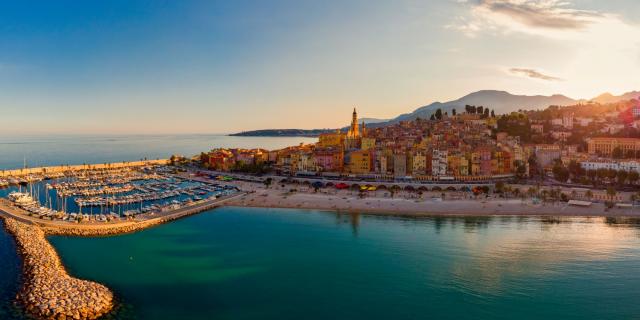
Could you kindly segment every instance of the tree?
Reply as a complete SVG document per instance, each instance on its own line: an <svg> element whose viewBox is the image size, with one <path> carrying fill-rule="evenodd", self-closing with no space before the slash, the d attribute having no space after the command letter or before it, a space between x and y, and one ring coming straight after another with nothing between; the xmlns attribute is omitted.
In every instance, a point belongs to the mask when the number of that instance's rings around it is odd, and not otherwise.
<svg viewBox="0 0 640 320"><path fill-rule="evenodd" d="M485 108L484 111L483 118L488 118L490 115L490 110L487 108Z"/></svg>
<svg viewBox="0 0 640 320"><path fill-rule="evenodd" d="M434 114L431 114L430 119L431 121L435 121L436 119Z"/></svg>
<svg viewBox="0 0 640 320"><path fill-rule="evenodd" d="M621 148L619 147L617 147L613 149L612 156L613 158L620 159L623 157L623 152Z"/></svg>
<svg viewBox="0 0 640 320"><path fill-rule="evenodd" d="M608 174L608 170L603 168L598 168L596 172L597 178L599 182L603 182L606 177L607 179Z"/></svg>
<svg viewBox="0 0 640 320"><path fill-rule="evenodd" d="M495 187L494 189L496 193L503 193L505 186L504 182L500 181L499 181L495 183Z"/></svg>
<svg viewBox="0 0 640 320"><path fill-rule="evenodd" d="M627 179L628 180L630 184L634 185L639 179L640 178L640 174L636 171L631 171L628 176Z"/></svg>
<svg viewBox="0 0 640 320"><path fill-rule="evenodd" d="M477 107L476 108L476 112L481 115L483 114L484 110L483 106L479 106Z"/></svg>
<svg viewBox="0 0 640 320"><path fill-rule="evenodd" d="M491 118L495 118L496 116L494 110L491 110L491 114L490 112Z"/></svg>
<svg viewBox="0 0 640 320"><path fill-rule="evenodd" d="M636 157L636 154L634 150L628 150L625 155L626 158L632 159Z"/></svg>
<svg viewBox="0 0 640 320"><path fill-rule="evenodd" d="M533 187L529 187L527 191L527 194L531 197L535 196L537 193L537 188L532 186Z"/></svg>
<svg viewBox="0 0 640 320"><path fill-rule="evenodd" d="M578 162L574 160L571 160L568 166L569 173L576 179L580 178L584 173L584 171Z"/></svg>
<svg viewBox="0 0 640 320"><path fill-rule="evenodd" d="M542 201L545 202L546 202L547 198L549 194L549 191L545 189L544 188L541 192Z"/></svg>
<svg viewBox="0 0 640 320"><path fill-rule="evenodd" d="M627 180L628 176L628 172L624 170L619 170L617 173L617 180L619 185L623 186Z"/></svg>
<svg viewBox="0 0 640 320"><path fill-rule="evenodd" d="M269 178L266 179L262 182L264 183L266 188L268 189L272 183L273 181L273 179L269 177Z"/></svg>
<svg viewBox="0 0 640 320"><path fill-rule="evenodd" d="M525 163L521 160L517 160L515 163L516 170L515 174L517 179L524 179L526 176L526 167Z"/></svg>
<svg viewBox="0 0 640 320"><path fill-rule="evenodd" d="M457 115L457 112L455 108L453 109L452 110L452 115L455 116Z"/></svg>
<svg viewBox="0 0 640 320"><path fill-rule="evenodd" d="M613 187L608 187L606 191L607 194L610 198L613 201L617 194L617 192L615 188Z"/></svg>
<svg viewBox="0 0 640 320"><path fill-rule="evenodd" d="M438 108L435 113L435 117L439 120L443 119L442 118L442 110L439 108Z"/></svg>
<svg viewBox="0 0 640 320"><path fill-rule="evenodd" d="M475 114L476 112L476 107L472 105L465 105L465 111L469 114Z"/></svg>
<svg viewBox="0 0 640 320"><path fill-rule="evenodd" d="M591 190L587 190L585 193L585 197L590 200L593 196L593 192Z"/></svg>
<svg viewBox="0 0 640 320"><path fill-rule="evenodd" d="M587 175L590 179L595 186L595 183L597 175L597 171L595 170L588 170L587 173Z"/></svg>
<svg viewBox="0 0 640 320"><path fill-rule="evenodd" d="M565 182L568 180L569 176L569 170L563 166L561 162L559 162L554 165L552 172L553 170L554 177L555 179L561 182Z"/></svg>

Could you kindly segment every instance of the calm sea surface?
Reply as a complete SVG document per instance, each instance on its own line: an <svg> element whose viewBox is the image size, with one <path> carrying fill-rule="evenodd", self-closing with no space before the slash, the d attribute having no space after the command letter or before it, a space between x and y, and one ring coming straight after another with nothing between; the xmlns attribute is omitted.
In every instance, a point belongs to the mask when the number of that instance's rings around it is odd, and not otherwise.
<svg viewBox="0 0 640 320"><path fill-rule="evenodd" d="M139 160L145 158L150 159L167 158L174 154L189 156L218 147L257 148L275 149L298 144L302 142L308 143L318 141L314 138L292 137L271 138L267 137L235 137L220 135L134 135L118 136L114 135L106 136L22 136L16 137L0 136L0 169L7 169L22 168L26 158L27 166L32 167L52 165L114 162Z"/></svg>
<svg viewBox="0 0 640 320"><path fill-rule="evenodd" d="M101 238L50 237L72 275L103 282L116 292L121 306L115 318L121 319L539 319L637 319L640 315L640 222L621 219L581 218L546 219L521 217L489 217L473 218L453 217L410 219L361 215L340 215L328 212L272 209L223 208L129 235Z"/></svg>

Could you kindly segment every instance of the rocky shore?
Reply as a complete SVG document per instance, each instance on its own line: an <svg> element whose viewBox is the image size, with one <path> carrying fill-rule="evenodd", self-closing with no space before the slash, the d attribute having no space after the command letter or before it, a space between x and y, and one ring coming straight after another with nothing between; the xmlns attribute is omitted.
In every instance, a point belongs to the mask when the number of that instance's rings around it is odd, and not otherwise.
<svg viewBox="0 0 640 320"><path fill-rule="evenodd" d="M37 226L23 223L10 218L5 218L5 227L15 238L19 252L23 257L24 284L17 298L24 306L28 313L40 319L96 319L110 311L113 307L113 293L106 287L98 283L74 278L67 274L55 250L45 238L45 232Z"/></svg>

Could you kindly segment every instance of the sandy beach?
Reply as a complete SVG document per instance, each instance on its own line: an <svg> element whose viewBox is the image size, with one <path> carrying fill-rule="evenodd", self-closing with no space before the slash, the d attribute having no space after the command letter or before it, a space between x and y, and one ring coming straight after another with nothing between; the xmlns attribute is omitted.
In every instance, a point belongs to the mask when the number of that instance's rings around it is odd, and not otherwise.
<svg viewBox="0 0 640 320"><path fill-rule="evenodd" d="M367 193L362 198L357 191L329 189L321 189L317 192L308 186L300 185L273 185L267 188L262 184L237 181L233 183L249 194L233 199L225 204L232 206L279 208L292 208L329 210L377 214L418 216L439 215L465 215L469 216L494 215L572 216L640 216L640 208L618 208L606 209L603 203L594 203L589 207L570 206L565 202L559 202L534 203L529 199L513 198L509 199L480 196L476 198L467 193L461 192L445 192L443 198L440 192L425 192L421 194L406 192L398 192L391 197L388 191L382 190ZM291 193L291 189L297 189Z"/></svg>

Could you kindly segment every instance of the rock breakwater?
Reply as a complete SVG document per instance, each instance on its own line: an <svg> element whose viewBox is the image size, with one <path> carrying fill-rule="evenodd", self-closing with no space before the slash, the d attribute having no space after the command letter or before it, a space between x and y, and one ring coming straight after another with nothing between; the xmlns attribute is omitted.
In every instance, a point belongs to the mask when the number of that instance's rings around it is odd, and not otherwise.
<svg viewBox="0 0 640 320"><path fill-rule="evenodd" d="M109 312L113 307L113 294L106 286L93 282L74 278L67 274L56 252L45 237L45 232L37 226L19 222L11 218L5 218L5 227L15 237L19 253L23 256L24 282L22 290L18 295L18 299L24 306L27 312L40 319L95 319Z"/></svg>

